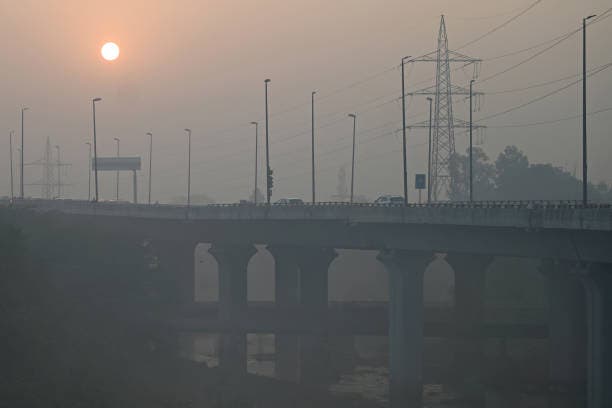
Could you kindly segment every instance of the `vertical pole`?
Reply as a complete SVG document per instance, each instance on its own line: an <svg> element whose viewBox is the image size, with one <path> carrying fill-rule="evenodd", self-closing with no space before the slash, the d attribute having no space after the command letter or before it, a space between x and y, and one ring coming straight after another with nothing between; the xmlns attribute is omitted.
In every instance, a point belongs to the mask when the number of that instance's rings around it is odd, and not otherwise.
<svg viewBox="0 0 612 408"><path fill-rule="evenodd" d="M348 115L353 118L353 126L352 149L352 164L351 179L350 202L352 205L354 198L354 182L355 160L355 156L356 122L356 116L357 115L353 114Z"/></svg>
<svg viewBox="0 0 612 408"><path fill-rule="evenodd" d="M269 205L271 200L270 179L270 173L269 150L269 123L268 100L268 84L270 83L270 79L265 79L265 112L266 134L266 188L267 204Z"/></svg>
<svg viewBox="0 0 612 408"><path fill-rule="evenodd" d="M91 176L92 172L91 165L92 160L91 143L87 142L86 143L88 146L88 197L88 201L91 201Z"/></svg>
<svg viewBox="0 0 612 408"><path fill-rule="evenodd" d="M428 148L428 171L427 180L428 196L427 200L428 204L431 203L431 159L432 151L431 153L432 143L432 102L433 102L432 98L428 97L427 99L429 102L429 125Z"/></svg>
<svg viewBox="0 0 612 408"><path fill-rule="evenodd" d="M136 170L133 170L133 203L136 204L138 203L137 196L137 177Z"/></svg>
<svg viewBox="0 0 612 408"><path fill-rule="evenodd" d="M97 148L96 125L96 114L95 103L101 99L96 97L92 102L93 114L93 124L94 146L94 163L95 185L95 202L99 202L98 172L97 157Z"/></svg>
<svg viewBox="0 0 612 408"><path fill-rule="evenodd" d="M12 137L14 132L11 130L9 134L10 165L10 174L11 202L14 198L14 189L13 168L13 152Z"/></svg>
<svg viewBox="0 0 612 408"><path fill-rule="evenodd" d="M21 150L20 157L21 155L20 164L20 198L24 200L24 112L26 108L22 108L21 113Z"/></svg>
<svg viewBox="0 0 612 408"><path fill-rule="evenodd" d="M148 204L150 205L151 204L151 200L152 180L152 136L153 136L151 132L148 133L148 134L150 138L149 159L149 167L148 188Z"/></svg>
<svg viewBox="0 0 612 408"><path fill-rule="evenodd" d="M61 169L60 152L60 148L57 144L56 146L57 152L57 163L58 179L57 186L58 196L56 197L60 198L61 196Z"/></svg>
<svg viewBox="0 0 612 408"><path fill-rule="evenodd" d="M584 18L583 21L583 87L583 124L583 185L583 205L587 206L588 199L588 195L587 150L587 115L586 111L587 107L586 96L587 98L586 77L586 22L588 18Z"/></svg>
<svg viewBox="0 0 612 408"><path fill-rule="evenodd" d="M254 183L253 200L254 204L257 204L258 179L258 122L251 122L251 124L255 126L255 150L254 173Z"/></svg>
<svg viewBox="0 0 612 408"><path fill-rule="evenodd" d="M119 201L119 171L117 171L116 174L116 201ZM117 158L121 157L120 156L120 141L118 138L114 138L117 143Z"/></svg>
<svg viewBox="0 0 612 408"><path fill-rule="evenodd" d="M314 97L317 91L313 91L311 95L311 130L312 128L311 141L312 148L311 150L312 172L312 204L315 205L315 142L314 138L315 128L315 122L314 101Z"/></svg>
<svg viewBox="0 0 612 408"><path fill-rule="evenodd" d="M407 205L408 203L408 197L407 164L406 141L406 119L405 88L405 74L404 70L405 64L405 59L409 57L405 57L401 59L402 93L402 120L403 124L402 129L402 141L403 163L403 178L404 200L404 204Z"/></svg>
<svg viewBox="0 0 612 408"><path fill-rule="evenodd" d="M191 180L191 131L190 129L186 129L186 130L188 134L188 169L187 190L187 207L190 208L190 202Z"/></svg>
<svg viewBox="0 0 612 408"><path fill-rule="evenodd" d="M19 165L20 168L21 164L21 148L18 147L17 149L18 153L18 158L20 159L19 162L20 160Z"/></svg>
<svg viewBox="0 0 612 408"><path fill-rule="evenodd" d="M473 78L470 82L470 86L469 107L470 111L469 118L469 161L469 201L472 202L473 200L473 85L474 81Z"/></svg>

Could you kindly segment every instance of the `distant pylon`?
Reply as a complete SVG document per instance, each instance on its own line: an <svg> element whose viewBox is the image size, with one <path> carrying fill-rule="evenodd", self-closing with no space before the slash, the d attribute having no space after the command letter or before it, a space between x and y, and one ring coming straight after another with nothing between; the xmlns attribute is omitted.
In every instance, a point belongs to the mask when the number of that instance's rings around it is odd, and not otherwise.
<svg viewBox="0 0 612 408"><path fill-rule="evenodd" d="M28 166L42 166L42 179L36 182L26 184L29 186L41 186L41 196L46 199L59 198L61 191L61 187L69 185L60 182L61 177L60 174L62 167L70 166L70 164L61 162L59 159L53 160L52 155L52 151L50 138L47 137L43 158L30 163L24 163ZM57 170L57 180L55 176ZM57 196L55 195L57 190Z"/></svg>
<svg viewBox="0 0 612 408"><path fill-rule="evenodd" d="M451 175L449 169L450 160L455 153L455 128L469 128L469 123L459 119L454 119L453 108L453 95L469 95L469 90L463 87L453 85L451 81L451 63L461 63L465 66L474 65L474 79L478 73L477 64L482 60L474 58L449 50L447 33L444 15L442 15L440 25L438 39L438 47L436 51L412 60L416 62L436 62L435 86L409 93L408 95L434 95L434 111L432 125L431 174L431 191L434 202L448 197L451 181ZM424 128L429 127L429 122L422 122L408 126L408 128ZM474 130L480 129L484 126L473 125ZM473 92L476 97L481 96L481 92Z"/></svg>
<svg viewBox="0 0 612 408"><path fill-rule="evenodd" d="M45 150L42 163L43 171L42 191L42 195L45 199L49 199L53 198L54 189L55 189L54 165L52 162L52 156L50 139L48 136L46 142Z"/></svg>

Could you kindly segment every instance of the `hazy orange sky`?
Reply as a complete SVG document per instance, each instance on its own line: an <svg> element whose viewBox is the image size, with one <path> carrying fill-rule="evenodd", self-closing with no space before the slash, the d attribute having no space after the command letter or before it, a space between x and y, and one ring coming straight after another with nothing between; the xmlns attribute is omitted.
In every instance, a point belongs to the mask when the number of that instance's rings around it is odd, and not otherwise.
<svg viewBox="0 0 612 408"><path fill-rule="evenodd" d="M271 164L277 176L275 196L309 197L310 91L317 89L317 136L319 197L324 201L335 193L338 168L349 163L351 122L344 117L355 110L358 115L358 155L355 191L372 199L382 193L401 192L401 142L393 132L401 127L401 109L397 101L378 106L400 96L399 60L406 54L418 55L435 49L440 13L446 14L451 49L474 39L528 6L533 0L422 0L418 1L382 0L136 1L0 0L0 43L4 56L1 67L0 132L6 135L6 152L10 128L19 132L19 109L26 105L26 163L42 158L46 137L62 147L63 160L72 164L63 176L68 196L81 199L87 195L87 147L84 143L91 139L91 98L103 97L98 107L99 156L115 154L114 136L121 138L122 153L148 159L148 131L154 132L154 200L166 201L185 193L186 163L186 126L193 129L193 194L206 193L221 203L246 198L252 188L254 133L248 122L260 120L263 134L264 78L271 78ZM493 126L553 120L580 113L577 86L545 100L489 121L483 148L494 159L506 144L517 144L534 161L550 162L569 169L580 168L580 127L578 119L539 127L497 128ZM525 15L497 32L460 51L483 60L482 78L525 59L537 50L494 60L487 59L535 45L577 28L582 17L609 9L610 1L544 0ZM580 37L576 35L540 57L478 88L485 92L519 88L579 73ZM590 116L590 173L592 181L612 182L608 157L612 149L612 113ZM474 115L476 120L552 91L572 80L522 92L486 96L482 110ZM589 28L589 67L611 62L612 17ZM592 111L611 107L612 69L591 78L589 102ZM426 131L409 133L409 177L426 169ZM432 77L434 65L419 64L408 68L408 85ZM121 57L111 64L102 60L99 51L105 41L115 41L121 48ZM419 115L413 121L425 120L426 102L423 96L409 100L408 116ZM100 178L102 198L113 199L114 174L105 174ZM0 157L4 176L0 181L0 196L9 194L8 152ZM467 87L471 72L460 70L452 74L454 82ZM39 181L43 170L30 166L26 171L26 183ZM455 102L455 115L467 119L468 105L459 99ZM131 198L130 176L122 176L121 196ZM146 197L146 171L139 176L141 199ZM457 132L457 150L465 151L467 137ZM27 187L27 195L40 196L40 187ZM351 83L371 79L348 88Z"/></svg>

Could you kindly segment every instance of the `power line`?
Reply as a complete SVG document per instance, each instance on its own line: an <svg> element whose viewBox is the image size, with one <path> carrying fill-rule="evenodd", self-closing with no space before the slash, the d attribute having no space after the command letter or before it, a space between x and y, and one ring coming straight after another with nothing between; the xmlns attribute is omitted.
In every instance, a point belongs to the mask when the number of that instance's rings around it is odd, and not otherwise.
<svg viewBox="0 0 612 408"><path fill-rule="evenodd" d="M577 115L569 116L558 119L545 121L520 124L502 125L498 125L488 126L488 128L512 128L531 127L552 124L559 123L570 120L581 118L582 114ZM605 112L612 111L612 107L587 113L587 116L593 116Z"/></svg>
<svg viewBox="0 0 612 408"><path fill-rule="evenodd" d="M555 90L544 95L514 107L505 110L485 117L480 119L477 123L512 112L532 104L540 101L554 95L582 81L581 79L580 79ZM612 63L608 63L597 70L589 74L588 77L595 75L611 67L612 67Z"/></svg>
<svg viewBox="0 0 612 408"><path fill-rule="evenodd" d="M556 41L551 45L521 61L503 70L484 78L479 80L478 83L483 83L497 77L502 75L523 65L528 62L529 62L550 50L554 48L577 33L581 31L581 28L578 28L562 36ZM608 13L612 11L611 7L602 14L602 15L591 22L590 24L595 24L602 21L610 16Z"/></svg>
<svg viewBox="0 0 612 408"><path fill-rule="evenodd" d="M536 0L536 1L516 15L511 18L503 23L492 29L480 36L472 40L458 48L454 49L457 51L467 47L483 39L505 27L525 14L542 2L542 0Z"/></svg>
<svg viewBox="0 0 612 408"><path fill-rule="evenodd" d="M508 89L496 91L484 91L488 95L495 95L512 93L524 91L537 88L542 87L560 82L571 79L575 78L582 75L581 73L579 74L574 74L561 78L531 85L521 88ZM591 73L603 67L608 64L604 64L590 69L587 73Z"/></svg>

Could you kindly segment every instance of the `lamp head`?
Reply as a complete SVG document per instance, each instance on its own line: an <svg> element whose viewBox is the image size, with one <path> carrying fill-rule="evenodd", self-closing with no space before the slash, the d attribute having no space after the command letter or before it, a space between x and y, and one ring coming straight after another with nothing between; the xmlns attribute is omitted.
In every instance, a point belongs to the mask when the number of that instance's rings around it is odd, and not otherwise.
<svg viewBox="0 0 612 408"><path fill-rule="evenodd" d="M187 128L184 129L184 130L189 133L191 133L191 129Z"/></svg>
<svg viewBox="0 0 612 408"><path fill-rule="evenodd" d="M431 97L427 97L426 99L431 102L433 99Z"/></svg>
<svg viewBox="0 0 612 408"><path fill-rule="evenodd" d="M146 135L152 137L152 133L151 132L147 132Z"/></svg>
<svg viewBox="0 0 612 408"><path fill-rule="evenodd" d="M252 125L258 125L258 122L253 121L249 123Z"/></svg>
<svg viewBox="0 0 612 408"><path fill-rule="evenodd" d="M269 79L265 79L264 83L265 81L265 83L269 83L272 81Z"/></svg>
<svg viewBox="0 0 612 408"><path fill-rule="evenodd" d="M356 114L350 113L352 114L348 114L348 117L354 118L355 119L356 118Z"/></svg>
<svg viewBox="0 0 612 408"><path fill-rule="evenodd" d="M118 142L120 141L120 139L116 137L113 139Z"/></svg>
<svg viewBox="0 0 612 408"><path fill-rule="evenodd" d="M591 15L587 17L584 19L586 21L591 19L597 16L598 15Z"/></svg>
<svg viewBox="0 0 612 408"><path fill-rule="evenodd" d="M91 146L91 143L89 142L85 142L86 145Z"/></svg>
<svg viewBox="0 0 612 408"><path fill-rule="evenodd" d="M94 98L93 101L94 103L97 102L101 101L103 99L98 97L96 98Z"/></svg>

